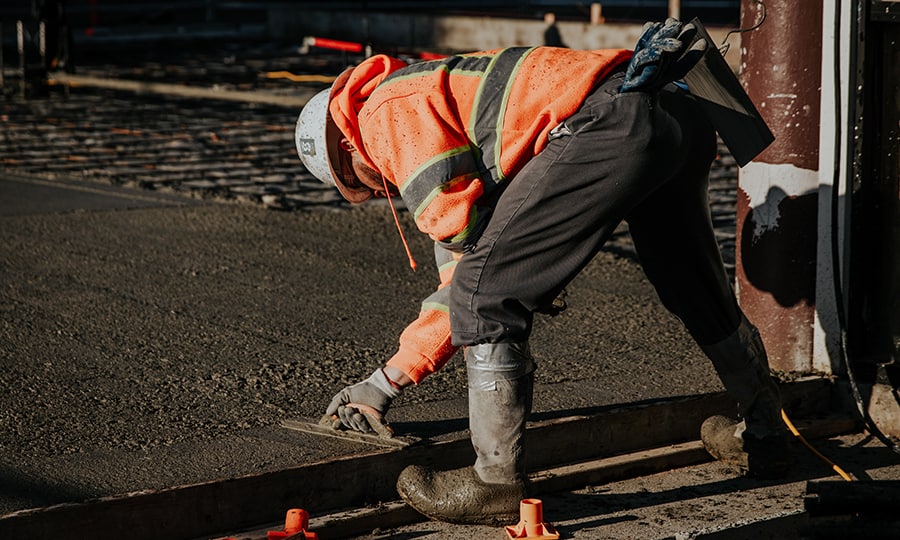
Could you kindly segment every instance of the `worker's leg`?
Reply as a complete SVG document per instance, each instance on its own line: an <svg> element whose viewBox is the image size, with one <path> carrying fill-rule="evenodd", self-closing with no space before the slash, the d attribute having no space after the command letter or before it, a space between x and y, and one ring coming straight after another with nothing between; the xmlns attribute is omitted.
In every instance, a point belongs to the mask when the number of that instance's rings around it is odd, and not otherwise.
<svg viewBox="0 0 900 540"><path fill-rule="evenodd" d="M459 523L500 525L515 522L521 501L526 495L523 439L526 418L531 408L534 365L529 352L523 344L484 344L466 347L465 352L469 383L468 396L471 438L476 455L475 466L446 471L436 471L428 467L408 466L398 478L397 489L404 500L419 512L434 519Z"/></svg>
<svg viewBox="0 0 900 540"><path fill-rule="evenodd" d="M669 94L661 97L662 102L674 116L685 118L685 128L697 130L692 139L698 146L689 153L697 158L688 160L673 178L630 212L626 218L643 267L665 306L680 318L714 366L725 388L738 401L738 414L744 420L740 424L720 417L705 422L702 435L707 447L714 456L746 467L752 475L774 477L782 475L786 470L785 431L781 418L781 402L777 386L770 376L766 353L758 332L740 310L720 254L710 217L708 198L708 173L715 146L715 138L711 128L698 122L686 123L698 115L691 102Z"/></svg>
<svg viewBox="0 0 900 540"><path fill-rule="evenodd" d="M740 321L740 313L730 280L723 263L711 220L708 193L708 175L716 150L716 134L692 99L670 92L661 92L660 101L672 115L678 118L692 145L684 149L687 158L669 180L631 210L625 218L643 268L665 306L680 319L698 343L705 344L720 341L735 331Z"/></svg>
<svg viewBox="0 0 900 540"><path fill-rule="evenodd" d="M455 270L450 301L452 337L455 345L526 341L530 334L534 312L548 307L564 287L583 269L613 232L626 214L682 167L690 141L683 141L682 130L673 118L657 105L655 96L639 93L617 94L622 80L614 79L600 87L586 101L582 109L566 121L563 128L556 130L545 150L527 164L510 183L499 200L490 221L474 248L463 256Z"/></svg>
<svg viewBox="0 0 900 540"><path fill-rule="evenodd" d="M738 327L734 332L719 342L700 346L702 350L712 362L724 386L737 403L738 420L717 415L707 419L701 427L701 438L706 448L715 459L738 465L747 471L749 475L764 478L780 478L786 474L791 460L787 446L788 438L787 430L782 420L782 406L779 389L770 375L766 352L758 331L743 315Z"/></svg>

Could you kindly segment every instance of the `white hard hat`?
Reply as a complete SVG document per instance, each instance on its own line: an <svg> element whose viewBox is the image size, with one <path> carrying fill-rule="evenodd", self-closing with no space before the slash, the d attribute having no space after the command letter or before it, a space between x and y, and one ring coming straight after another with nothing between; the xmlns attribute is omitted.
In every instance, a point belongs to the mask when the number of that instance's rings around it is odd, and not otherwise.
<svg viewBox="0 0 900 540"><path fill-rule="evenodd" d="M302 109L296 123L295 132L295 143L299 157L309 172L322 182L337 186L337 176L331 166L331 161L328 156L330 149L334 155L334 150L329 148L329 144L333 145L336 149L339 133L327 133L338 131L335 125L331 122L328 110L331 92L330 88L318 93L312 97Z"/></svg>
<svg viewBox="0 0 900 540"><path fill-rule="evenodd" d="M343 72L329 89L323 90L313 96L301 110L295 126L295 145L301 161L311 174L324 183L335 186L347 200L353 203L362 202L372 197L371 190L357 183L349 186L343 180L340 173L335 168L339 158L339 145L342 134L330 115L329 106L332 96L345 85L352 68Z"/></svg>

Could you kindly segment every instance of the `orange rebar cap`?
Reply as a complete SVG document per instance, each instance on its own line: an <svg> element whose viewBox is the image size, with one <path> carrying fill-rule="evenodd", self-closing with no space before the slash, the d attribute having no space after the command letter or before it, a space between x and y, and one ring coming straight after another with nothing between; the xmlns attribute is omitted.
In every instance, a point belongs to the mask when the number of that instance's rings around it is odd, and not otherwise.
<svg viewBox="0 0 900 540"><path fill-rule="evenodd" d="M543 518L542 501L538 499L523 499L520 503L520 522L515 526L511 526L505 527L509 539L559 540L560 536L553 526L548 523L543 522Z"/></svg>
<svg viewBox="0 0 900 540"><path fill-rule="evenodd" d="M288 538L310 540L320 540L316 533L307 531L309 524L309 514L304 509L294 508L287 511L284 530L280 531L267 531L267 540L282 540Z"/></svg>

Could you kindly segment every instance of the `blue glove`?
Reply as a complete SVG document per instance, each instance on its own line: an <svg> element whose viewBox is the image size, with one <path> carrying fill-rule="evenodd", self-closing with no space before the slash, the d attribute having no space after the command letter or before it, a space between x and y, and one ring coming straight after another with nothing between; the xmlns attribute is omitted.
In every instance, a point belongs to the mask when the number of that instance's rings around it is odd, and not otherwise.
<svg viewBox="0 0 900 540"><path fill-rule="evenodd" d="M700 39L691 44L697 33L696 27L691 24L684 24L673 18L669 18L663 23L647 23L636 45L633 56L628 66L620 92L637 91L651 92L680 79L702 58L708 45L705 39Z"/></svg>

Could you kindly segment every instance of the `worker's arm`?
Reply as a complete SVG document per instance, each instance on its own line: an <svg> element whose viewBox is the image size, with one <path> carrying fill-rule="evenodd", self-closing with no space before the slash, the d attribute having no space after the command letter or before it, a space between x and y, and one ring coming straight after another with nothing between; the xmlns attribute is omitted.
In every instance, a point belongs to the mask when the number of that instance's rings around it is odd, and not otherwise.
<svg viewBox="0 0 900 540"><path fill-rule="evenodd" d="M422 302L421 309L418 318L409 325L400 336L400 344L398 352L387 362L386 369L395 369L401 372L414 383L419 383L427 376L439 370L458 350L451 343L451 334L448 301L453 273L460 256L435 244L435 259L440 275L440 283L438 289Z"/></svg>
<svg viewBox="0 0 900 540"><path fill-rule="evenodd" d="M379 103L371 102L358 120L362 138L359 150L364 160L387 180L398 187L405 203L414 216L418 228L436 240L435 255L440 274L439 288L423 302L418 316L401 334L398 352L367 379L342 390L331 402L327 413L337 415L347 428L368 432L370 428L357 408L346 405L360 401L383 415L405 385L419 382L445 365L458 349L452 345L448 301L454 267L460 255L447 250L462 251L468 238L475 238L473 225L486 221L475 203L483 194L483 186L478 176L475 156L461 123L440 97L412 91L394 96Z"/></svg>
<svg viewBox="0 0 900 540"><path fill-rule="evenodd" d="M393 402L407 385L420 382L428 375L440 369L458 349L450 344L450 331L449 312L446 299L449 293L453 271L460 256L435 245L435 256L440 275L440 284L437 291L424 301L418 318L401 333L399 350L383 368L378 368L367 379L343 389L334 396L327 409L325 414L338 417L346 428L364 432L373 431L365 416L361 414L358 407L348 406L350 404L363 405L375 410L382 419Z"/></svg>

